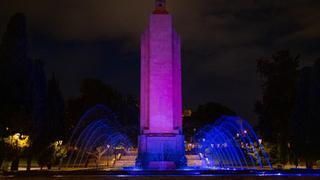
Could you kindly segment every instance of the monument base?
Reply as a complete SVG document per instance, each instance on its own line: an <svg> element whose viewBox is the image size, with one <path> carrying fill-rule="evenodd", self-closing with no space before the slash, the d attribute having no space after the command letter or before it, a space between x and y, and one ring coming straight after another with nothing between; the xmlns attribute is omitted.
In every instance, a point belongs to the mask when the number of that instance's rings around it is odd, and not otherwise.
<svg viewBox="0 0 320 180"><path fill-rule="evenodd" d="M175 169L185 167L187 164L187 160L185 156L184 137L183 135L171 134L148 134L144 135L139 135L139 153L136 162L136 166L141 168L148 169Z"/></svg>

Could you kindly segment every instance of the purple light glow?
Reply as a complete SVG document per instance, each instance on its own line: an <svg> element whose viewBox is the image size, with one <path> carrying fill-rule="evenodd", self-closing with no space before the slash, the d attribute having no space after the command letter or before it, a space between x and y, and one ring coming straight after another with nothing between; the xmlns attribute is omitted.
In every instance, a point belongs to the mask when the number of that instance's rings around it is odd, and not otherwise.
<svg viewBox="0 0 320 180"><path fill-rule="evenodd" d="M141 125L141 130L147 133L173 133L177 134L182 128L182 123L181 80L180 48L180 39L178 35L172 27L172 17L169 15L152 14L150 18L150 23L144 34L142 35L141 52L141 117L140 121Z"/></svg>
<svg viewBox="0 0 320 180"><path fill-rule="evenodd" d="M139 153L136 165L149 168L174 168L184 166L185 162L184 151L184 138L182 134L182 110L181 67L180 38L173 27L172 20L172 15L165 13L155 13L150 16L150 20L149 24L141 38L141 89L140 122ZM161 8L165 10L165 1L160 2L164 4Z"/></svg>

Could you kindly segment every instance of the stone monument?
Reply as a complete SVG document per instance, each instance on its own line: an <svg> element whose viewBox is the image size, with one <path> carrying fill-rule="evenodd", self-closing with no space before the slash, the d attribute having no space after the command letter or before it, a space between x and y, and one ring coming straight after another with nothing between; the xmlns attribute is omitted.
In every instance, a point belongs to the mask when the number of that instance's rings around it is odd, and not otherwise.
<svg viewBox="0 0 320 180"><path fill-rule="evenodd" d="M136 165L143 168L156 169L172 169L182 167L186 165L184 138L182 130L182 100L181 77L181 65L180 38L173 27L172 16L167 12L165 0L155 0L155 8L150 18L149 24L141 38L141 77L140 110L140 122L139 151L138 156L136 161Z"/></svg>

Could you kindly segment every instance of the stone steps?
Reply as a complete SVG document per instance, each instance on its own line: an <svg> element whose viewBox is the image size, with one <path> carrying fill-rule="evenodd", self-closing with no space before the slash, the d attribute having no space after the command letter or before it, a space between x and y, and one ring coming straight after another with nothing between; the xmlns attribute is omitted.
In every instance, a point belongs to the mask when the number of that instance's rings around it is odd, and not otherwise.
<svg viewBox="0 0 320 180"><path fill-rule="evenodd" d="M202 161L199 155L186 155L187 161L187 165L191 167L200 166L202 166Z"/></svg>
<svg viewBox="0 0 320 180"><path fill-rule="evenodd" d="M114 167L117 168L127 167L131 167L135 166L136 157L138 156L134 155L124 155L126 156L121 156L121 158L115 162L115 163Z"/></svg>

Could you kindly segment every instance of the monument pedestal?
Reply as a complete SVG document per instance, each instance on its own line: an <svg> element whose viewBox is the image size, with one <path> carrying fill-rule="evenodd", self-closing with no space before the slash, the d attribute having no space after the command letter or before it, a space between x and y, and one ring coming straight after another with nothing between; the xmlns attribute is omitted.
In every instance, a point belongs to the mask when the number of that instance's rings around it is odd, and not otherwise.
<svg viewBox="0 0 320 180"><path fill-rule="evenodd" d="M173 169L180 168L186 166L187 162L185 156L184 137L183 135L169 134L149 134L145 135L139 135L139 152L138 157L136 162L136 166L147 169Z"/></svg>

